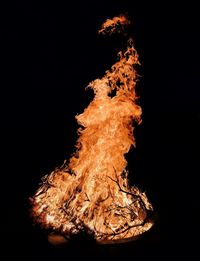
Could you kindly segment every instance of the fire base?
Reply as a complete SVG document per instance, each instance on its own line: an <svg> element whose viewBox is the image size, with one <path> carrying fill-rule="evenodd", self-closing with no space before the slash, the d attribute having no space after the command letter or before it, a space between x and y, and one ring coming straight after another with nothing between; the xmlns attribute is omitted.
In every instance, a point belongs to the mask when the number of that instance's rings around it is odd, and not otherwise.
<svg viewBox="0 0 200 261"><path fill-rule="evenodd" d="M54 233L49 236L49 241L61 242L69 239L76 235L83 233L90 235L100 244L108 244L125 242L134 240L147 231L153 226L154 222L152 217L153 213L153 209L145 193L141 193L137 187L133 187L129 188L126 174L118 176L114 172L112 177L108 177L97 186L98 178L93 184L89 182L87 188L81 177L70 175L62 170L57 170L45 178L42 185L32 199L32 213L34 220L44 228Z"/></svg>

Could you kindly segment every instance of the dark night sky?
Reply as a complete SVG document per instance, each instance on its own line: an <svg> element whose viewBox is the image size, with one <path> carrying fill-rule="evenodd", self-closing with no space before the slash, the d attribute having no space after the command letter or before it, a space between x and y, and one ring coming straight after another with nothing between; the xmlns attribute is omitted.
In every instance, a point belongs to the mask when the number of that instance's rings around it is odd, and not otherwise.
<svg viewBox="0 0 200 261"><path fill-rule="evenodd" d="M4 160L2 165L4 170L2 175L5 179L2 184L3 188L6 218L5 226L8 238L5 243L16 255L28 257L26 260L35 260L40 250L40 256L49 260L69 257L75 249L74 258L79 255L95 257L110 257L123 256L125 252L132 258L145 257L150 250L150 256L162 260L162 256L173 257L173 250L178 255L195 250L195 238L199 207L198 202L198 177L199 173L198 158L200 124L199 57L199 33L197 8L190 3L176 6L164 3L156 5L123 0L119 1L81 1L81 3L67 1L63 4L54 3L42 4L35 4L30 1L14 3L2 8L3 13L1 25L3 64L3 82L1 86L2 138ZM61 164L74 150L77 125L73 116L82 112L92 98L92 92L83 90L90 81L103 75L104 71L110 67L115 60L117 51L126 43L126 38L115 36L110 38L98 36L97 31L104 19L127 12L133 23L128 32L133 38L140 57L141 65L139 72L142 76L137 86L143 113L143 124L136 128L137 149L131 152L127 157L129 163L130 181L144 189L155 207L159 221L152 233L143 240L128 245L99 248L89 243L75 244L64 250L55 249L48 245L42 234L32 227L28 214L29 205L28 199L35 191L42 176ZM179 248L177 242L182 242Z"/></svg>

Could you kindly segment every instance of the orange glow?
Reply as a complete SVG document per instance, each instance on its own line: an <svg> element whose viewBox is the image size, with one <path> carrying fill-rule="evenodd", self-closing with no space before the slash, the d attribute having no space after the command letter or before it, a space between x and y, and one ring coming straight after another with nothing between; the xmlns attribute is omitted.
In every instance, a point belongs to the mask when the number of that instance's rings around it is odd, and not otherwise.
<svg viewBox="0 0 200 261"><path fill-rule="evenodd" d="M148 213L153 211L152 205L149 202L145 194L140 191L137 187L129 187L128 180L127 162L124 156L135 144L133 123L140 123L142 110L137 103L137 97L135 92L135 88L137 80L137 73L134 66L139 64L138 55L133 45L132 40L129 40L126 51L118 53L119 60L106 73L101 79L97 79L91 82L89 86L94 92L94 98L84 112L75 117L81 126L78 131L79 137L76 145L77 149L76 153L72 156L67 165L65 164L42 179L42 184L32 199L32 214L35 221L39 223L42 227L58 233L69 239L72 235L77 234L81 231L85 231L93 236L97 242L102 243L118 242L132 239L153 227L153 222L149 217ZM125 17L120 16L105 22L102 28L111 25L111 32L115 27L116 21L123 23L128 23ZM98 32L103 32L102 29Z"/></svg>
<svg viewBox="0 0 200 261"><path fill-rule="evenodd" d="M121 32L124 27L125 26L129 24L130 24L130 22L126 16L122 15L118 16L120 17L115 17L112 19L107 19L105 23L103 23L101 29L97 32L104 34L111 34L115 32Z"/></svg>

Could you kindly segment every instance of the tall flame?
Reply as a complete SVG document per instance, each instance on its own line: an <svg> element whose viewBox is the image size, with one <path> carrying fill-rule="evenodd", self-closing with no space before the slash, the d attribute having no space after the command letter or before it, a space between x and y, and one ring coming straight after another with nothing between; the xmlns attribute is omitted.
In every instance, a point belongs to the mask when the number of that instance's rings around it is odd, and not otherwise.
<svg viewBox="0 0 200 261"><path fill-rule="evenodd" d="M150 229L154 222L149 218L149 214L153 209L145 194L139 191L138 187L129 187L126 167L127 163L124 155L129 151L132 145L135 146L135 140L133 134L133 122L141 123L141 108L137 103L137 97L135 92L135 88L137 80L137 73L133 66L139 64L138 55L133 45L133 41L129 39L126 51L118 53L119 60L106 73L101 79L97 79L91 82L89 86L94 92L94 99L84 111L84 112L76 117L77 121L82 127L78 129L79 135L76 147L77 151L71 158L68 165L65 164L42 179L42 184L32 199L32 214L35 221L45 228L57 232L67 238L82 231L92 234L97 242L112 242L132 239L137 236ZM111 24L111 31L113 32L116 25L120 23L128 23L127 18L120 16L119 18L115 17L111 20L107 20L99 32L104 32Z"/></svg>

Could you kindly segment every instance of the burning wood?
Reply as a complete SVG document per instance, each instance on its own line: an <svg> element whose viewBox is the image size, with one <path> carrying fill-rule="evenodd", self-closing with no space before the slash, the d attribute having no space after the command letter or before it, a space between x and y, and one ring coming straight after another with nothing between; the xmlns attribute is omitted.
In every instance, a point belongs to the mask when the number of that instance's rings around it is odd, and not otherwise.
<svg viewBox="0 0 200 261"><path fill-rule="evenodd" d="M133 132L133 122L140 123L141 119L141 108L137 103L137 97L135 92L135 88L137 79L137 73L134 66L139 64L138 55L131 40L129 40L126 51L118 53L119 59L105 74L101 79L97 79L91 82L89 86L94 92L94 99L84 111L84 112L76 117L77 121L82 127L78 130L79 136L76 147L78 151L69 159L69 164L65 164L42 179L42 184L32 199L32 215L35 221L39 223L43 228L49 229L67 238L84 231L93 235L97 242L104 243L119 242L132 239L150 229L154 222L149 218L149 214L153 209L145 194L140 191L137 187L129 187L128 182L127 162L124 156L135 143ZM110 28L112 33L116 27L116 24L120 23L125 24L129 23L125 18L121 17L111 20L107 20L99 32L105 32L105 28Z"/></svg>

